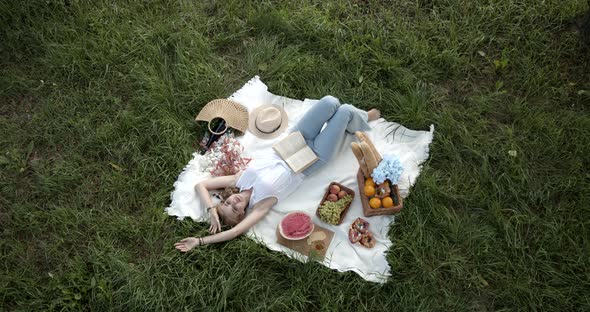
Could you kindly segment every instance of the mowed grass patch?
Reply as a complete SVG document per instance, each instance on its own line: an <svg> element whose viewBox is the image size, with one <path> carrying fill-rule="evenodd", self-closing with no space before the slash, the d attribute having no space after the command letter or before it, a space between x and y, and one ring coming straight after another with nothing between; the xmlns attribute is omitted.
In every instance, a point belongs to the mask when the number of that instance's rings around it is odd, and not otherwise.
<svg viewBox="0 0 590 312"><path fill-rule="evenodd" d="M300 310L586 310L590 285L588 254L590 119L589 54L577 28L579 17L589 9L585 1L548 2L480 1L445 1L213 2L123 2L37 1L0 3L0 101L0 295L3 310ZM378 107L386 118L416 130L437 126L428 161L389 234L394 244L386 255L393 273L385 285L369 284L353 273L337 273L314 262L301 263L243 238L180 255L172 244L183 237L206 235L207 225L186 220L181 222L164 214L175 179L198 146L204 127L192 121L199 109L211 99L227 97L254 75L259 75L273 93L303 99L331 94L362 108Z"/></svg>

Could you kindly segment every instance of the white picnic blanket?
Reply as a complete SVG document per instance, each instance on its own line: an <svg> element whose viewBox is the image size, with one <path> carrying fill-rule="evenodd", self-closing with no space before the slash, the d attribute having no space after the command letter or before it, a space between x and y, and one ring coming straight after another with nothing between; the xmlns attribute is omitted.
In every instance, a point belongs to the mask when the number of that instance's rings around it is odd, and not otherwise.
<svg viewBox="0 0 590 312"><path fill-rule="evenodd" d="M390 275L390 269L385 253L392 244L387 234L389 227L394 223L394 216L382 216L364 217L362 211L356 178L358 164L350 148L350 143L357 139L353 135L348 135L338 148L333 160L314 174L306 177L300 188L283 201L279 203L255 226L245 234L249 237L273 250L282 252L301 261L307 261L307 257L278 244L276 238L276 229L281 218L289 212L298 210L306 212L313 217L313 221L335 232L333 239L328 248L326 256L322 263L328 267L342 272L352 270L368 281L384 283ZM382 118L370 123L372 130L367 133L381 154L397 154L405 168L399 183L401 195L405 198L420 172L422 163L428 158L429 146L433 137L434 126L430 125L430 131L413 131ZM208 221L205 208L193 189L195 184L211 176L202 170L202 156L194 152L193 158L184 169L174 184L175 188L171 195L171 205L164 211L182 221L186 216L198 221ZM247 107L249 111L262 104L270 103L283 106L289 117L289 126L294 125L308 108L318 100L305 99L301 101L272 94L258 76L255 76L229 98ZM315 213L327 187L331 181L336 181L356 191L357 194L342 224L338 226L326 224L319 220ZM348 239L348 227L358 217L363 217L371 223L369 228L378 242L375 247L368 249L358 244L351 245ZM272 140L261 140L248 132L237 139L243 144L247 156L254 158L258 155L273 152L271 145L285 137L286 133Z"/></svg>

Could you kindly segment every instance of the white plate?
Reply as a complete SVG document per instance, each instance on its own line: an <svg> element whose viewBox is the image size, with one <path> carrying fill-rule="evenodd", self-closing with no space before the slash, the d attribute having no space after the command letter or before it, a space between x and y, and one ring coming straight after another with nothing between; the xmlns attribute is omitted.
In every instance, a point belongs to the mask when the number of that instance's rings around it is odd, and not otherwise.
<svg viewBox="0 0 590 312"><path fill-rule="evenodd" d="M288 240L301 240L306 238L313 233L315 226L316 225L312 222L312 218L306 213L302 211L294 211L289 213L284 217L283 217L279 223L279 231L282 237ZM302 213L309 217L309 218L311 225L311 231L303 237L293 238L288 237L283 231L282 224L283 220L290 216L291 214Z"/></svg>

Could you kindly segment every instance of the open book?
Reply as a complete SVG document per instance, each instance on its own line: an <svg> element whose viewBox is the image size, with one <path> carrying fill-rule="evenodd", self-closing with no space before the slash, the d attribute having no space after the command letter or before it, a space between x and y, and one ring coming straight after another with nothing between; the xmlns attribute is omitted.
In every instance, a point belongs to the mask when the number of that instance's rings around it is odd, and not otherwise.
<svg viewBox="0 0 590 312"><path fill-rule="evenodd" d="M273 148L279 155L289 166L294 172L299 173L309 167L319 159L309 146L306 143L304 138L300 132L293 132L284 139L273 145Z"/></svg>

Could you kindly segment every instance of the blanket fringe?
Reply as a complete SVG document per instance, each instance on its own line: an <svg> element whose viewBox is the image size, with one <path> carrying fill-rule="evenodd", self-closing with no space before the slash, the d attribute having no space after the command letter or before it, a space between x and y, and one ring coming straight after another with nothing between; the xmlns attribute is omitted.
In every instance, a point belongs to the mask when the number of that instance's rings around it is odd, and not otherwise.
<svg viewBox="0 0 590 312"><path fill-rule="evenodd" d="M231 95L228 99L233 100L238 97L243 93L246 88L256 84L261 83L260 78L258 75L256 75L247 82L238 90Z"/></svg>

